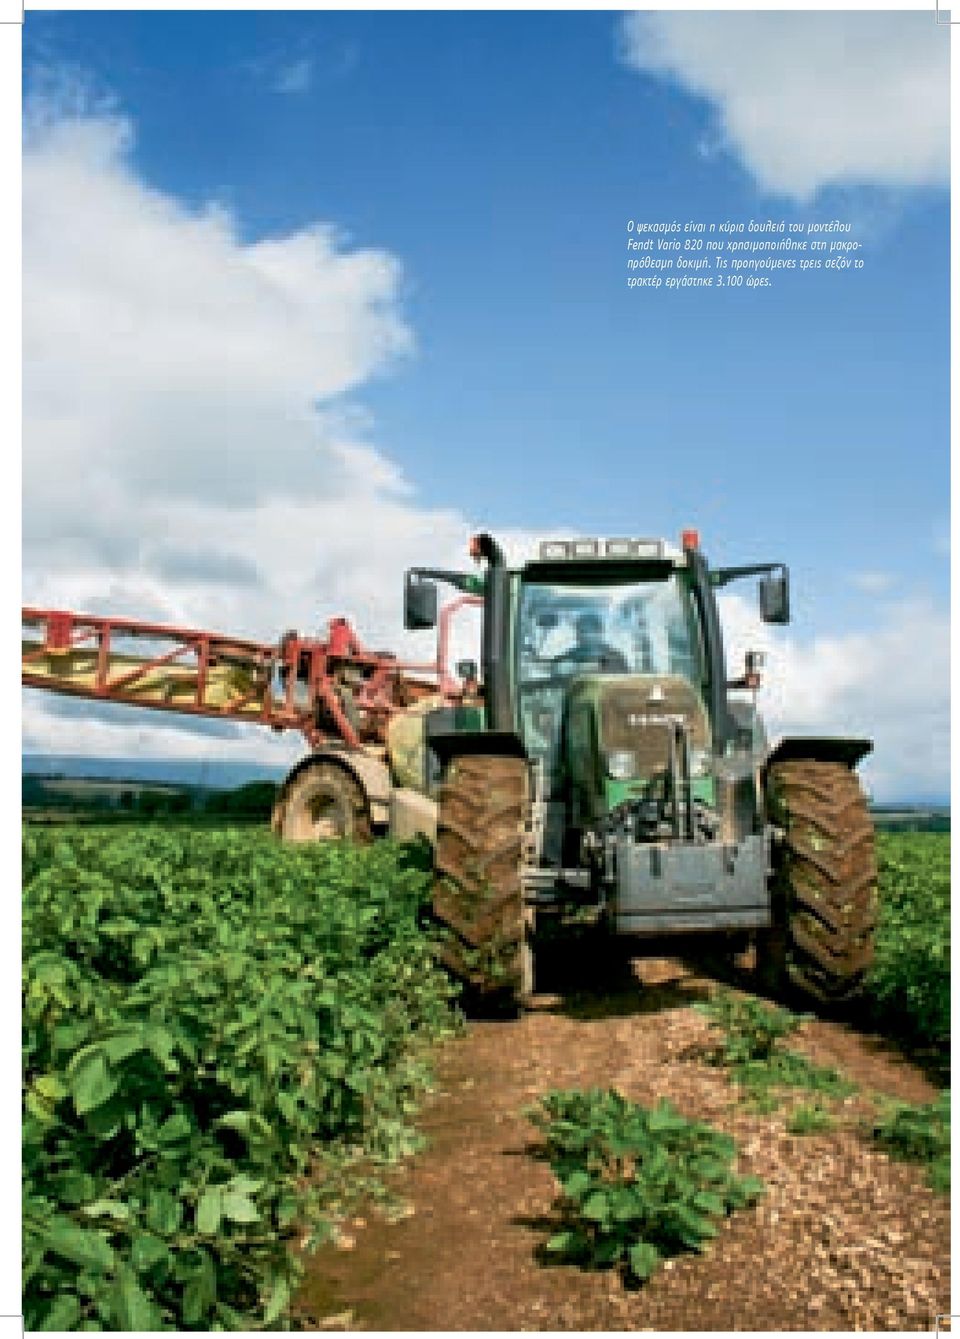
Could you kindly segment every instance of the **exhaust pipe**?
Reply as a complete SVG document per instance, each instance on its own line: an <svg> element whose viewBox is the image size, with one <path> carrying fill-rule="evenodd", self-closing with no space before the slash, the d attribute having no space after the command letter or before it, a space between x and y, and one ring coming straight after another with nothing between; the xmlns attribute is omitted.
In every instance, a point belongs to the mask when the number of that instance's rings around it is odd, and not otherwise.
<svg viewBox="0 0 960 1339"><path fill-rule="evenodd" d="M488 532L482 532L473 536L470 542L470 556L486 562L482 652L485 703L488 729L509 732L516 729L510 700L507 655L509 643L509 576L502 548Z"/></svg>

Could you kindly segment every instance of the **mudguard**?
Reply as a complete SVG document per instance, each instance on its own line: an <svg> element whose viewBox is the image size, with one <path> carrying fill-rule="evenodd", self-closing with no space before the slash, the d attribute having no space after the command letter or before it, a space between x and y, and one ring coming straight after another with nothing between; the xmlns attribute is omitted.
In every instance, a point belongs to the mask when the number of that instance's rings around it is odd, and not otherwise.
<svg viewBox="0 0 960 1339"><path fill-rule="evenodd" d="M803 760L842 763L852 770L873 750L873 740L849 737L803 736L787 736L780 739L768 755L764 764L765 771L776 763Z"/></svg>
<svg viewBox="0 0 960 1339"><path fill-rule="evenodd" d="M436 755L444 769L454 757L480 755L525 758L526 752L519 735L511 731L478 730L474 731L454 731L438 733L431 732L428 736L429 747Z"/></svg>

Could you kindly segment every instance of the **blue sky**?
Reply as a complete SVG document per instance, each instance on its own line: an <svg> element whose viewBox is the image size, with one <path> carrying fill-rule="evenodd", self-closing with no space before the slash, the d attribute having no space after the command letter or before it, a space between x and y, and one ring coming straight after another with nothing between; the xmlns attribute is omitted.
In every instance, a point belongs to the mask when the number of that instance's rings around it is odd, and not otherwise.
<svg viewBox="0 0 960 1339"><path fill-rule="evenodd" d="M397 262L396 284L384 299L408 334L404 345L329 400L402 477L414 507L526 533L569 526L581 532L676 534L686 524L699 524L708 552L719 561L786 559L795 571L799 638L843 637L885 626L898 599L944 612L948 577L948 195L935 169L913 170L931 132L921 125L896 161L875 161L852 132L850 154L865 153L864 166L824 163L815 190L775 175L767 146L738 131L734 101L724 102L723 30L706 58L666 31L631 60L619 16L582 13L29 13L24 37L27 96L66 74L87 88L84 116L102 116L104 96L132 131L124 171L189 216L215 202L230 212L237 248L289 237L319 222L335 225L343 252L376 250ZM775 289L671 292L626 289L626 219L847 219L865 243L861 272L777 276ZM941 68L922 37L915 60ZM788 34L779 58L804 63ZM886 42L886 58L896 66L898 42Z"/></svg>

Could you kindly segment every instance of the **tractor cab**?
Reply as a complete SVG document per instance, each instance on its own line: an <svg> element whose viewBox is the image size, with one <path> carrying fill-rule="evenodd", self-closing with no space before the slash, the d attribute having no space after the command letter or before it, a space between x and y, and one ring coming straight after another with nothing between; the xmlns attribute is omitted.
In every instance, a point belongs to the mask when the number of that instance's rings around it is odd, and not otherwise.
<svg viewBox="0 0 960 1339"><path fill-rule="evenodd" d="M620 549L586 555L580 540L575 548L548 541L541 548L541 557L518 572L514 602L517 730L529 759L539 768L546 829L543 854L548 863L567 863L583 832L629 801L645 801L659 813L679 766L689 773L703 799L707 799L711 731L707 704L711 677L691 571L683 553L669 554L661 541L606 541Z"/></svg>
<svg viewBox="0 0 960 1339"><path fill-rule="evenodd" d="M531 754L549 755L557 744L563 715L562 706L574 681L592 676L644 678L683 677L701 694L707 679L696 612L682 570L658 563L651 571L613 574L604 571L570 574L532 564L522 571L517 619L517 689L521 733Z"/></svg>

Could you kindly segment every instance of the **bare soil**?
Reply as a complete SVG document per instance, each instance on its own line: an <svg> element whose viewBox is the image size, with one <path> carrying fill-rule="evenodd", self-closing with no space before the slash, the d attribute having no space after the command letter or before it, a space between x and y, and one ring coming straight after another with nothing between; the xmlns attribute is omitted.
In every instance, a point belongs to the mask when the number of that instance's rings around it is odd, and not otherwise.
<svg viewBox="0 0 960 1339"><path fill-rule="evenodd" d="M537 1009L516 1020L476 1022L439 1052L436 1088L420 1118L429 1145L394 1175L393 1186L406 1202L406 1216L390 1223L376 1214L344 1223L339 1246L326 1246L310 1258L296 1311L305 1328L401 1330L930 1330L938 1313L949 1313L949 1200L927 1188L922 1168L890 1160L863 1136L873 1094L926 1102L936 1093L922 1072L881 1039L829 1020L809 1023L797 1037L797 1047L820 1063L833 1065L860 1086L856 1096L833 1103L836 1127L816 1136L792 1136L785 1129L792 1101L810 1101L802 1092L769 1116L751 1110L723 1070L707 1062L712 1030L690 1004L707 994L711 982L673 959L635 963L635 976L611 993L539 999ZM535 1134L522 1112L552 1087L615 1086L630 1098L647 1103L664 1095L689 1117L708 1120L737 1139L740 1170L761 1176L767 1191L757 1206L729 1217L704 1255L683 1255L665 1263L641 1290L627 1291L616 1274L546 1263L541 1248L551 1229L555 1184L549 1167L535 1156Z"/></svg>

